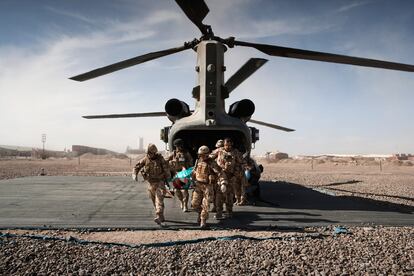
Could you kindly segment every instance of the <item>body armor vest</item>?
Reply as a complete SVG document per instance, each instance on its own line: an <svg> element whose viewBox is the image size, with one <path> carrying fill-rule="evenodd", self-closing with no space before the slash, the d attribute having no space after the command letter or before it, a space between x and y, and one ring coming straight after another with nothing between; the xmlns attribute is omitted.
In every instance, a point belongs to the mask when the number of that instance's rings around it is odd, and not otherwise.
<svg viewBox="0 0 414 276"><path fill-rule="evenodd" d="M145 164L142 170L142 174L144 177L144 179L148 179L150 180L154 179L158 180L159 179L163 179L164 170L163 169L160 158L158 155L157 158L153 159L147 158L145 162Z"/></svg>
<svg viewBox="0 0 414 276"><path fill-rule="evenodd" d="M232 155L232 152L227 152L224 150L220 150L218 153L217 163L226 173L233 174L235 173L236 163L235 157L233 153Z"/></svg>
<svg viewBox="0 0 414 276"><path fill-rule="evenodd" d="M210 165L208 162L199 160L195 169L196 175L196 180L200 182L207 183L209 183L209 176L211 173Z"/></svg>
<svg viewBox="0 0 414 276"><path fill-rule="evenodd" d="M187 168L187 166L188 160L186 160L184 152L174 151L173 155L173 159L171 161L171 168L176 171L180 171L183 167Z"/></svg>

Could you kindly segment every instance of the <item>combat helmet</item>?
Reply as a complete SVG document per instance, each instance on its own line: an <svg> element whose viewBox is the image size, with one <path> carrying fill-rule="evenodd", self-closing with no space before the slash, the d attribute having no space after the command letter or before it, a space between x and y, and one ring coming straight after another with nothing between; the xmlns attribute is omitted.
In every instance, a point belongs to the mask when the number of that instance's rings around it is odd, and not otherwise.
<svg viewBox="0 0 414 276"><path fill-rule="evenodd" d="M224 150L228 152L229 151L232 149L233 145L233 140L232 142L231 138L225 138L224 141L224 147L223 145Z"/></svg>
<svg viewBox="0 0 414 276"><path fill-rule="evenodd" d="M210 150L209 150L208 146L202 145L204 146L201 146L198 150L198 154L200 155L205 154L209 154Z"/></svg>
<svg viewBox="0 0 414 276"><path fill-rule="evenodd" d="M148 144L147 150L147 154L155 154L159 151L158 150L155 144L149 143L151 144Z"/></svg>
<svg viewBox="0 0 414 276"><path fill-rule="evenodd" d="M223 146L225 144L233 145L233 142L231 138L225 138L223 142Z"/></svg>
<svg viewBox="0 0 414 276"><path fill-rule="evenodd" d="M177 138L179 139L175 139L173 142L173 145L176 147L180 146L181 147L185 146L184 145L184 141L180 138Z"/></svg>
<svg viewBox="0 0 414 276"><path fill-rule="evenodd" d="M219 148L224 146L224 142L221 138L220 140L218 140L215 146L217 147L215 148Z"/></svg>

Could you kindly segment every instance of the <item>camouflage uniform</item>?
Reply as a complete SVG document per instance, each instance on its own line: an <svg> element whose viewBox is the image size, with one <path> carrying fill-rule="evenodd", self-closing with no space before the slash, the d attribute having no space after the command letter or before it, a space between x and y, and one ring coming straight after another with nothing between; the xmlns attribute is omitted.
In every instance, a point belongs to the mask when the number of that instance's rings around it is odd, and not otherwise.
<svg viewBox="0 0 414 276"><path fill-rule="evenodd" d="M213 205L211 212L216 212L217 208L216 207L216 198L217 190L219 187L220 186L216 183L214 183L212 191L212 194L210 198L210 203L214 204ZM222 140L218 140L215 146L216 146L216 150L215 148L210 155L211 158L214 159L217 157L217 152L223 147L224 143L224 141Z"/></svg>
<svg viewBox="0 0 414 276"><path fill-rule="evenodd" d="M205 158L199 157L194 167L193 176L192 176L196 183L193 195L192 201L192 205L195 210L199 213L198 219L201 227L206 227L206 221L209 216L209 211L210 197L212 193L213 186L216 182L216 178L221 170L215 161L208 156L208 147L204 146L199 149L204 147L207 149L207 153L205 154ZM220 174L220 178L222 177Z"/></svg>
<svg viewBox="0 0 414 276"><path fill-rule="evenodd" d="M236 204L239 205L245 205L248 203L246 191L250 185L249 181L248 181L244 172L245 170L249 169L248 166L248 160L252 157L248 156L247 156L242 159L243 161L242 165L241 163L240 184L241 182L240 189L241 187L240 193L240 197L238 198L236 194L236 198L237 200Z"/></svg>
<svg viewBox="0 0 414 276"><path fill-rule="evenodd" d="M193 160L192 156L186 151L177 149L172 152L172 153L168 158L169 163L171 170L174 175L178 172L182 170L183 168L187 169L193 165ZM187 189L181 189L175 188L175 193L180 201L181 203L181 208L185 213L188 209L188 207L189 193ZM178 178L177 181L179 181Z"/></svg>
<svg viewBox="0 0 414 276"><path fill-rule="evenodd" d="M246 190L249 185L250 185L247 180L245 176L244 171L242 170L239 176L239 180L238 180L240 191L239 189L239 194L235 194L236 202L235 204L240 206L245 205L248 203L247 199Z"/></svg>
<svg viewBox="0 0 414 276"><path fill-rule="evenodd" d="M236 199L236 205L242 205L245 200L245 186L247 181L246 180L244 173L244 168L246 164L244 159L241 154L237 149L233 149L230 155L233 156L233 160L231 165L229 167L234 166L233 173L235 179L232 183L234 190L234 195Z"/></svg>
<svg viewBox="0 0 414 276"><path fill-rule="evenodd" d="M230 217L232 216L234 197L235 195L238 202L241 202L241 186L242 166L244 163L241 153L237 149L233 149L227 152L224 148L220 148L216 154L217 160L218 165L222 168L226 176L229 183L225 193L218 191L216 195L217 218L221 217L223 209L223 204L226 203L226 210Z"/></svg>
<svg viewBox="0 0 414 276"><path fill-rule="evenodd" d="M164 205L165 179L170 178L170 169L168 164L165 160L161 154L157 153L157 148L153 143L148 145L147 155L138 162L135 166L133 170L133 177L136 181L137 172L141 172L144 180L148 182L148 193L149 197L152 201L156 214L154 221L159 224L165 220L164 215Z"/></svg>

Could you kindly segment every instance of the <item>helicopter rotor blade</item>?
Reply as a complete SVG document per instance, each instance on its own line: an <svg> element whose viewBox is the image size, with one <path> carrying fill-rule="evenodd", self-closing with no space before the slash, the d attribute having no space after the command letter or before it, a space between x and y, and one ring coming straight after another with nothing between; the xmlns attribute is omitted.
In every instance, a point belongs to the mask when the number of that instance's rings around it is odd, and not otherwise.
<svg viewBox="0 0 414 276"><path fill-rule="evenodd" d="M185 43L184 46L177 47L155 52L149 53L125 60L106 66L99 68L93 70L82 74L71 77L70 79L77 81L83 81L91 79L107 74L123 69L142 63L148 61L172 54L188 49L192 47L192 43Z"/></svg>
<svg viewBox="0 0 414 276"><path fill-rule="evenodd" d="M249 122L260 125L276 129L288 132L296 131L293 129L288 128L273 124L269 123L268 123L261 121L250 119Z"/></svg>
<svg viewBox="0 0 414 276"><path fill-rule="evenodd" d="M277 46L277 45L260 44L234 40L231 39L227 41L232 45L249 47L253 47L262 52L269 55L276 56L309 60L313 60L326 62L346 64L363 66L368 67L381 68L386 69L403 71L414 72L414 65L398 63L386 61L371 59L341 55L322 52L312 51L300 49Z"/></svg>
<svg viewBox="0 0 414 276"><path fill-rule="evenodd" d="M184 12L189 19L199 28L201 32L205 35L208 33L208 26L203 24L202 22L203 20L209 12L209 9L204 0L176 0L176 2Z"/></svg>
<svg viewBox="0 0 414 276"><path fill-rule="evenodd" d="M227 89L228 93L230 93L237 87L245 80L249 77L257 70L262 66L268 61L267 59L257 58L251 58L234 74L229 78L225 84L225 86Z"/></svg>
<svg viewBox="0 0 414 276"><path fill-rule="evenodd" d="M165 112L149 112L147 113L136 113L120 114L116 114L98 115L94 115L82 116L83 118L90 119L94 119L113 118L126 118L145 117L162 117L167 116L167 113Z"/></svg>

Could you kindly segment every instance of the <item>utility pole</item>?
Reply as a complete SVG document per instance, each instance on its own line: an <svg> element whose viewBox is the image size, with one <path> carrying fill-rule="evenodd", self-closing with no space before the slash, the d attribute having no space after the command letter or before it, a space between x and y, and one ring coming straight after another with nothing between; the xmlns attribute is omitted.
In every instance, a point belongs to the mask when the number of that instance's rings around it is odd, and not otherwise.
<svg viewBox="0 0 414 276"><path fill-rule="evenodd" d="M43 148L42 159L46 159L45 152L45 146L46 138L46 134L42 134L42 138L41 140L43 144Z"/></svg>

